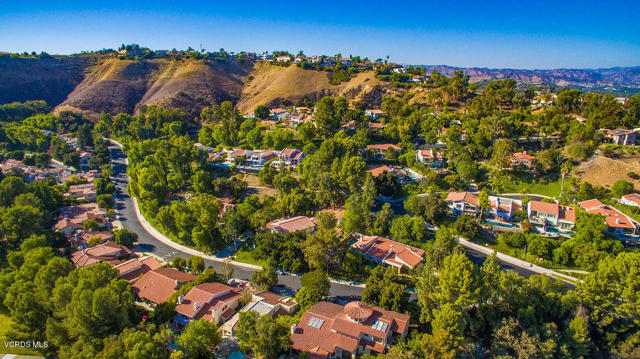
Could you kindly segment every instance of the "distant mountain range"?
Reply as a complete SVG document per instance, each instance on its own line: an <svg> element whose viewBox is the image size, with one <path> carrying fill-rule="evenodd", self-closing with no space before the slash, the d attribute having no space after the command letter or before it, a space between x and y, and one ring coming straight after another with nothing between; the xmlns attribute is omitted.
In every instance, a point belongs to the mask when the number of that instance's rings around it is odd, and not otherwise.
<svg viewBox="0 0 640 359"><path fill-rule="evenodd" d="M605 91L626 94L640 93L640 66L632 67L618 67L602 69L546 69L542 70L508 69L470 68L461 68L442 65L419 65L426 68L427 73L435 70L451 77L456 70L461 70L470 77L470 82L479 82L492 79L512 78L525 85L539 85L569 87L592 91Z"/></svg>
<svg viewBox="0 0 640 359"><path fill-rule="evenodd" d="M83 112L95 118L103 111L111 113L127 112L134 113L142 106L153 105L180 108L192 116L197 116L202 108L227 100L233 102L241 112L251 112L259 103L274 107L292 105L303 99L315 101L326 95L344 96L351 101L362 101L378 106L383 96L388 93L399 95L407 91L418 93L413 99L419 102L428 90L420 88L404 89L378 79L373 72L360 73L349 81L336 85L330 85L326 71L306 70L296 66L283 67L260 61L240 61L232 59L223 62L201 59L156 58L147 60L124 60L96 53L38 58L15 57L0 53L0 104L16 101L44 100L57 111L66 109ZM625 67L605 69L584 69L528 70L472 68L459 68L447 66L425 66L428 74L433 70L450 76L458 69L470 76L471 82L481 83L490 79L514 78L521 86L540 85L578 88L587 91L600 91L626 95L640 93L640 67Z"/></svg>

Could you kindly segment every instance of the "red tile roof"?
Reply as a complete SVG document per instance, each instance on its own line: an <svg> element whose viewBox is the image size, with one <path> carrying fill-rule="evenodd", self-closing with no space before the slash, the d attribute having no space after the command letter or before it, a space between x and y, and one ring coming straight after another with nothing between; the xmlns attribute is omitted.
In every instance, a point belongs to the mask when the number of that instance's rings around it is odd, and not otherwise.
<svg viewBox="0 0 640 359"><path fill-rule="evenodd" d="M238 298L241 295L235 291L232 287L219 283L204 283L192 288L184 297L181 304L176 305L175 311L187 317L194 319L204 318L211 319L211 309Z"/></svg>
<svg viewBox="0 0 640 359"><path fill-rule="evenodd" d="M393 168L387 165L381 164L378 165L368 166L366 170L375 178L381 175L385 172L391 173L393 172Z"/></svg>
<svg viewBox="0 0 640 359"><path fill-rule="evenodd" d="M624 195L621 197L631 202L633 202L640 206L640 194L634 193L630 194Z"/></svg>
<svg viewBox="0 0 640 359"><path fill-rule="evenodd" d="M132 254L130 250L124 246L119 245L112 241L108 241L104 243L88 249L76 251L71 254L71 261L78 267L83 267L102 261L116 262L119 263L118 257L131 256Z"/></svg>
<svg viewBox="0 0 640 359"><path fill-rule="evenodd" d="M143 275L136 283L132 285L132 290L138 297L146 299L154 303L159 304L164 302L183 284L192 280L196 279L196 276L188 273L181 272L173 268L166 267L150 271Z"/></svg>
<svg viewBox="0 0 640 359"><path fill-rule="evenodd" d="M384 263L399 267L405 265L413 269L418 264L423 261L424 250L395 241L377 236L362 236L359 240L354 243L352 247L368 256L377 258Z"/></svg>
<svg viewBox="0 0 640 359"><path fill-rule="evenodd" d="M466 202L471 204L475 206L479 206L478 197L468 192L449 192L445 200L447 202Z"/></svg>
<svg viewBox="0 0 640 359"><path fill-rule="evenodd" d="M364 342L357 340L364 334L370 335L381 340L386 339L389 331L404 335L408 326L409 316L404 314L384 310L377 307L371 307L362 303L351 303L344 307L337 304L325 302L318 302L307 311L291 335L292 348L300 352L305 351L314 357L325 357L334 352L339 348L354 353L359 346L368 346L380 351L384 349L382 345L376 346L368 342ZM358 317L359 323L348 318L349 313ZM387 325L381 325L374 329L375 323Z"/></svg>

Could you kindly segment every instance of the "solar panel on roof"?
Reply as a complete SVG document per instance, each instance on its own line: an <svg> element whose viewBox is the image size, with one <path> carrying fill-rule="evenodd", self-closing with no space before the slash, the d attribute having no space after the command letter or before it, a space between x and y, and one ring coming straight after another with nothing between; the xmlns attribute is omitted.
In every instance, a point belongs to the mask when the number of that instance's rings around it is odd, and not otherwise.
<svg viewBox="0 0 640 359"><path fill-rule="evenodd" d="M320 329L324 322L324 320L315 317L311 317L308 323L309 326L312 327L319 329Z"/></svg>
<svg viewBox="0 0 640 359"><path fill-rule="evenodd" d="M379 331L384 332L386 331L388 327L388 323L376 320L372 326L372 328Z"/></svg>

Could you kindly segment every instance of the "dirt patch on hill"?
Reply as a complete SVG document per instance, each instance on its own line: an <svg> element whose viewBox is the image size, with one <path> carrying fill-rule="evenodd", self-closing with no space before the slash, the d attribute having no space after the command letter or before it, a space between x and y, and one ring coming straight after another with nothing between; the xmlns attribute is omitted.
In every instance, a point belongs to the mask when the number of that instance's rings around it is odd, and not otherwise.
<svg viewBox="0 0 640 359"><path fill-rule="evenodd" d="M345 96L348 100L362 100L372 103L379 103L389 86L376 79L373 72L359 73L349 81L336 85L330 85L326 71L306 70L293 65L284 67L265 62L257 62L248 78L237 106L241 112L251 112L257 105L264 104L268 106L292 105L305 98L315 102L324 96L335 95Z"/></svg>
<svg viewBox="0 0 640 359"><path fill-rule="evenodd" d="M597 154L576 168L575 173L581 180L600 186L609 187L617 181L622 179L632 182L636 187L640 187L640 181L631 178L626 174L633 172L640 174L640 156L636 155L617 158L608 158L601 155Z"/></svg>

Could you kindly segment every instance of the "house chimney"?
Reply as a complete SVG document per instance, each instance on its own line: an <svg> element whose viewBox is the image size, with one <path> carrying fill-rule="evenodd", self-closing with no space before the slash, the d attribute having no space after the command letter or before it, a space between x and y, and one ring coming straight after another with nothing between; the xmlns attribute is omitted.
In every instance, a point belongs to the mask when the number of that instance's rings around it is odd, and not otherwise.
<svg viewBox="0 0 640 359"><path fill-rule="evenodd" d="M620 219L618 218L616 218L616 224L620 224Z"/></svg>
<svg viewBox="0 0 640 359"><path fill-rule="evenodd" d="M178 304L183 304L184 296L182 295L181 294L178 298Z"/></svg>
<svg viewBox="0 0 640 359"><path fill-rule="evenodd" d="M297 326L296 325L295 323L291 325L290 329L290 333L293 334L294 334L295 331Z"/></svg>
<svg viewBox="0 0 640 359"><path fill-rule="evenodd" d="M198 308L199 306L197 301L195 301L194 304L194 309L197 310L198 310Z"/></svg>

